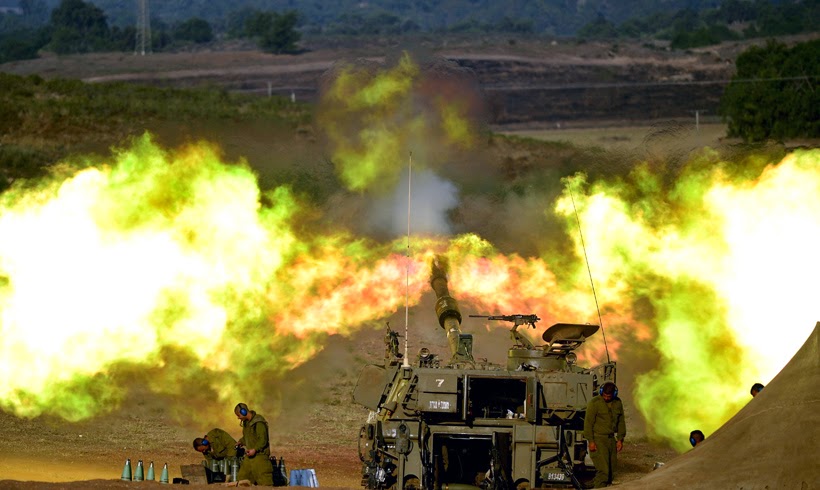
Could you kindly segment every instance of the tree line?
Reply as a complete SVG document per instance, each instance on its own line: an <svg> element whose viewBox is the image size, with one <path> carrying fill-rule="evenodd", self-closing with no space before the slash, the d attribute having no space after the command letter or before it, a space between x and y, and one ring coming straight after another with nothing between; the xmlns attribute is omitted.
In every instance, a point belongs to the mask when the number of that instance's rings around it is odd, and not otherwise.
<svg viewBox="0 0 820 490"><path fill-rule="evenodd" d="M136 48L137 31L134 25L122 27L110 25L104 11L92 3L81 0L62 0L45 19L42 12L47 11L44 0L20 0L21 14L12 13L0 14L0 63L16 60L35 58L41 49L59 54L71 54L104 51L130 51ZM232 19L236 25L232 27L232 36L256 40L261 49L274 53L296 52L301 33L296 28L299 14L294 10L282 13L247 9L235 13ZM151 50L158 51L173 49L188 44L200 44L212 42L217 37L210 22L198 17L194 17L169 25L156 19L151 19Z"/></svg>
<svg viewBox="0 0 820 490"><path fill-rule="evenodd" d="M806 0L775 2L768 0L723 0L718 7L696 10L691 8L655 13L650 15L633 17L617 25L602 14L579 30L578 37L590 39L650 38L670 41L671 49L685 49L713 45L726 41L773 37L817 31L820 17L820 0Z"/></svg>
<svg viewBox="0 0 820 490"><path fill-rule="evenodd" d="M661 11L674 11L684 8L699 10L713 7L717 0L596 0L551 0L500 2L496 0L377 0L340 0L328 1L306 0L232 0L228 2L216 2L212 0L152 0L151 9L154 14L170 23L193 17L200 17L211 23L217 32L224 32L226 20L233 11L248 8L266 11L281 11L294 8L300 12L300 30L306 35L330 34L355 28L355 35L366 33L376 34L386 27L379 19L387 20L390 30L418 31L432 33L446 32L452 29L462 30L469 25L471 29L504 28L505 24L531 24L533 33L558 36L574 36L580 27L592 20L599 12L615 23L637 15L643 15ZM135 23L134 1L112 0L92 0L105 11L113 25L127 25ZM506 16L512 23L500 22Z"/></svg>
<svg viewBox="0 0 820 490"><path fill-rule="evenodd" d="M398 35L418 33L534 34L550 36L574 36L586 39L604 38L656 39L669 40L674 50L713 44L727 40L779 36L817 30L816 19L820 17L820 0L644 0L549 0L505 3L494 0L371 0L365 3L354 0L323 2L268 0L233 0L229 2L214 2L210 0L150 0L153 28L170 44L176 42L175 29L194 18L199 36L209 28L214 37L237 37L236 21L252 11L285 14L298 7L294 29L296 33L308 36L345 36ZM24 28L43 27L49 23L48 12L61 5L61 0L17 0L24 14L0 13L0 35ZM134 1L110 0L87 0L105 13L110 27L126 37L136 21Z"/></svg>
<svg viewBox="0 0 820 490"><path fill-rule="evenodd" d="M816 19L820 18L820 0L724 0L715 6L714 0L668 0L660 10L654 0L624 0L617 10L607 2L591 0L576 3L570 20L566 2L547 1L510 5L500 11L498 4L483 0L456 1L422 0L411 4L397 0L380 0L354 5L342 0L318 13L309 1L299 5L309 13L292 10L278 11L260 8L253 5L270 5L275 0L238 0L228 3L205 2L201 0L151 2L164 16L152 15L152 48L156 51L174 48L187 43L206 43L218 38L245 38L254 40L264 50L275 53L294 52L302 36L380 36L434 32L468 34L556 34L555 25L578 24L575 34L582 39L658 39L668 41L674 50L717 44L723 41L776 36L817 31ZM134 45L136 35L133 2L105 0L18 0L20 13L0 13L0 62L35 57L38 50L45 49L59 54L105 50L129 51ZM203 14L181 18L186 13L199 12ZM579 20L587 17L593 20L579 25ZM624 16L635 11L644 12L640 15ZM431 16L439 19L440 23L432 22ZM109 12L117 19L112 22Z"/></svg>

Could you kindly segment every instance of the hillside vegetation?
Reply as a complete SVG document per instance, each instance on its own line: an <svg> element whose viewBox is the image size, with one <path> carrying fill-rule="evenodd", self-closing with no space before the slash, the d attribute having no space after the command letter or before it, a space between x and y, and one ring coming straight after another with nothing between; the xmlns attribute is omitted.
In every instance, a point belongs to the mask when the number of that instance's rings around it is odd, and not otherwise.
<svg viewBox="0 0 820 490"><path fill-rule="evenodd" d="M573 36L583 39L663 40L675 49L714 45L719 42L817 32L816 20L820 14L820 2L816 0L799 0L784 2L761 0L668 0L661 2L646 0L622 0L616 4L602 0L575 1L549 0L541 2L499 2L491 0L430 0L409 3L395 0L320 2L270 0L240 0L233 2L207 2L203 0L150 2L150 39L146 40L138 30L137 10L133 3L114 0L18 0L19 7L0 13L0 62L36 57L41 49L61 54L92 51L173 50L224 39L246 39L269 53L300 52L299 39L357 38L371 36L412 36L419 33L564 37Z"/></svg>
<svg viewBox="0 0 820 490"><path fill-rule="evenodd" d="M580 27L602 15L614 22L620 22L633 17L688 8L698 10L713 8L718 2L714 0L668 0L661 2L650 0L622 0L616 3L599 0L559 0L504 2L489 0L425 0L413 2L398 0L373 0L366 2L351 0L341 0L334 2L323 2L283 0L239 0L232 2L216 2L204 0L165 0L150 3L151 14L163 23L171 24L195 17L202 18L221 27L225 26L231 13L244 9L271 10L275 11L296 10L301 13L303 26L309 31L320 31L360 19L375 27L380 19L386 27L395 17L405 29L432 31L468 24L501 24L501 20L507 18L506 24L521 23L536 32L551 32L561 35L572 34ZM94 4L102 9L113 24L122 27L136 24L136 10L134 2L125 2L118 0L92 0ZM48 11L59 5L61 0L22 0L21 7ZM17 4L17 0L2 0L12 6Z"/></svg>
<svg viewBox="0 0 820 490"><path fill-rule="evenodd" d="M0 179L0 191L18 179L34 177L42 174L50 164L78 152L107 152L109 147L120 144L129 137L159 128L171 122L179 128L191 125L203 127L211 123L222 125L259 123L293 132L309 121L310 115L307 106L278 97L263 98L210 89L181 89L149 87L125 83L87 84L77 80L57 79L46 80L38 76L22 77L0 73ZM193 131L192 137L202 136Z"/></svg>

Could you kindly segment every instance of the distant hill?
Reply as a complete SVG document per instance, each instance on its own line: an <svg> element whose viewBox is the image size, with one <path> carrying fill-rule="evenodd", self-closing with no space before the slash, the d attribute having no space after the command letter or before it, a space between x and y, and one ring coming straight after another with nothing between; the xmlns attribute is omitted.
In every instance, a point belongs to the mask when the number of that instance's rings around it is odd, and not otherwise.
<svg viewBox="0 0 820 490"><path fill-rule="evenodd" d="M721 0L543 0L414 0L338 0L334 1L300 0L148 0L152 17L167 24L195 17L203 18L218 28L224 27L230 13L245 8L280 11L297 10L302 15L302 26L305 31L321 33L335 25L364 20L402 23L422 31L448 30L460 26L468 27L472 24L498 24L506 20L510 25L536 33L559 35L572 35L583 26L599 18L616 23L635 17L642 17L655 13L689 9L696 11L720 6ZM117 0L91 0L94 4L103 9L112 25L124 26L135 24L136 2ZM52 8L59 4L59 0L42 0L45 5Z"/></svg>

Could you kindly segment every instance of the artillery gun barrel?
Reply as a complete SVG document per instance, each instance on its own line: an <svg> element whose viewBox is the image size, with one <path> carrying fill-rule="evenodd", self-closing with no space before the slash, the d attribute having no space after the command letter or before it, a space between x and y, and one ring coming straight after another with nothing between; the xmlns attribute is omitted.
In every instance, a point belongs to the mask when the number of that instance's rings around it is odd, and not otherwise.
<svg viewBox="0 0 820 490"><path fill-rule="evenodd" d="M437 298L435 306L436 313L440 325L447 333L448 342L451 353L455 358L459 351L460 326L462 318L457 301L449 295L447 275L448 264L446 258L440 256L433 259L431 266L431 274L430 283L432 288L435 292Z"/></svg>

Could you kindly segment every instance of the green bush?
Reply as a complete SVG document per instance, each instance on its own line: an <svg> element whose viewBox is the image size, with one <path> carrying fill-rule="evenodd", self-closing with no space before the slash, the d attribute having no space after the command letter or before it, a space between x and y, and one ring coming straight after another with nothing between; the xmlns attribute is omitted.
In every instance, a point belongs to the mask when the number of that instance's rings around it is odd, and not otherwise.
<svg viewBox="0 0 820 490"><path fill-rule="evenodd" d="M720 114L727 123L729 136L740 137L747 141L757 142L772 138L783 139L802 137L820 138L820 92L816 89L817 77L820 72L820 39L798 44L791 48L771 40L763 47L752 47L742 53L736 60L737 73L724 92L721 102Z"/></svg>
<svg viewBox="0 0 820 490"><path fill-rule="evenodd" d="M86 3L81 0L62 0L59 6L52 11L51 20L52 32L50 46L53 51L59 54L80 53L100 50L108 46L110 33L106 17L102 10L90 3Z"/></svg>
<svg viewBox="0 0 820 490"><path fill-rule="evenodd" d="M281 14L273 13L270 18L270 22L260 28L257 34L259 38L259 46L266 51L273 53L290 53L296 51L296 43L301 39L301 33L296 30L298 18L298 13L292 10Z"/></svg>
<svg viewBox="0 0 820 490"><path fill-rule="evenodd" d="M0 63L11 61L37 58L39 50L48 43L49 39L48 29L21 29L0 35Z"/></svg>
<svg viewBox="0 0 820 490"><path fill-rule="evenodd" d="M206 21L200 18L195 17L181 23L175 27L173 36L175 40L188 41L195 43L206 43L212 41L214 37L211 25Z"/></svg>
<svg viewBox="0 0 820 490"><path fill-rule="evenodd" d="M9 188L13 183L19 179L28 179L45 174L44 169L54 160L54 154L46 150L33 148L19 145L0 144L0 193Z"/></svg>
<svg viewBox="0 0 820 490"><path fill-rule="evenodd" d="M676 32L672 38L670 46L673 49L686 49L714 45L718 44L724 41L739 39L741 36L732 31L724 25L710 25L691 31L685 30Z"/></svg>

